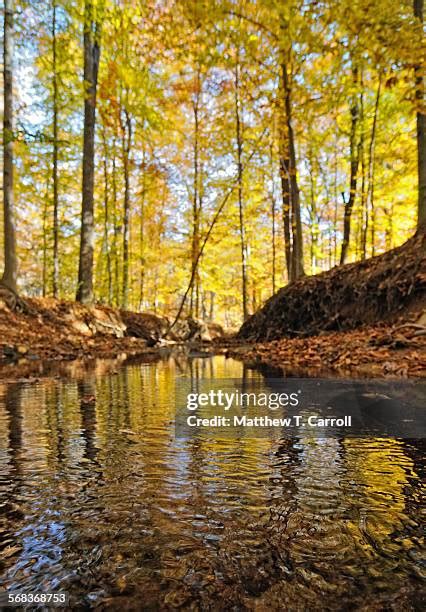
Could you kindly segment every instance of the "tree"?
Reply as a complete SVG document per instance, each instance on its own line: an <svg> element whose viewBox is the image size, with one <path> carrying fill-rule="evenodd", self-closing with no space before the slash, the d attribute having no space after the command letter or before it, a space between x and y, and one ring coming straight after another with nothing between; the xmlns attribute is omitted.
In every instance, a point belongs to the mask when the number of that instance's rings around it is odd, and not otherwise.
<svg viewBox="0 0 426 612"><path fill-rule="evenodd" d="M53 296L58 298L59 268L59 233L58 210L59 199L58 182L58 81L57 58L57 34L56 30L57 24L57 9L56 0L53 0L52 5L52 61L53 83L53 158L52 171L53 193L53 287Z"/></svg>
<svg viewBox="0 0 426 612"><path fill-rule="evenodd" d="M357 92L355 90L350 109L351 120L350 137L350 167L349 190L349 196L344 207L343 239L341 249L340 264L344 264L346 259L349 245L351 228L351 221L352 213L355 202L357 190L358 170L360 155L360 146L357 135L358 131L359 112L359 108L357 96ZM355 88L358 81L358 69L353 64L352 69L352 76Z"/></svg>
<svg viewBox="0 0 426 612"><path fill-rule="evenodd" d="M94 152L96 117L96 102L97 84L100 55L100 28L99 23L95 18L95 6L93 0L85 0L84 29L84 82L86 90L84 104L83 166L81 225L77 297L77 301L87 304L93 302L94 215L94 180L95 176L94 157Z"/></svg>
<svg viewBox="0 0 426 612"><path fill-rule="evenodd" d="M419 65L415 65L415 84L416 86L415 95L418 106L417 111L417 137L418 159L418 228L426 228L426 111L424 107L424 79L422 75L423 66ZM414 14L421 24L421 31L423 34L423 14L424 0L414 0Z"/></svg>
<svg viewBox="0 0 426 612"><path fill-rule="evenodd" d="M14 164L14 154L13 150L14 134L13 109L13 54L14 32L14 0L5 0L4 9L4 104L3 127L3 184L4 206L4 271L2 279L2 283L12 290L16 292L17 280L17 262L15 228L14 180L13 176Z"/></svg>
<svg viewBox="0 0 426 612"><path fill-rule="evenodd" d="M238 48L236 52L236 58L234 70L235 117L236 131L237 159L237 183L238 205L239 226L240 240L241 262L242 295L243 317L244 322L248 317L248 302L247 287L248 283L247 258L248 260L247 252L244 201L243 198L243 165L242 161L243 147L243 143L242 108L240 96L240 49Z"/></svg>

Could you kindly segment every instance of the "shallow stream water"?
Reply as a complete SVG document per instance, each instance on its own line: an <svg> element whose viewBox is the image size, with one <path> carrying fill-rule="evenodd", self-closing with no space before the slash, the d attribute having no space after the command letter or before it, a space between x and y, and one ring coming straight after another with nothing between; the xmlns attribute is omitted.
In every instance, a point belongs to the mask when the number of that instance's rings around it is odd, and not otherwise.
<svg viewBox="0 0 426 612"><path fill-rule="evenodd" d="M69 592L71 609L188 610L424 610L421 509L422 444L417 440L329 438L220 438L198 437L176 438L174 434L175 387L178 377L238 378L243 375L242 363L218 356L190 359L170 357L157 363L130 365L108 373L91 371L72 379L0 385L0 587L10 592ZM244 371L244 375L264 380L259 372Z"/></svg>

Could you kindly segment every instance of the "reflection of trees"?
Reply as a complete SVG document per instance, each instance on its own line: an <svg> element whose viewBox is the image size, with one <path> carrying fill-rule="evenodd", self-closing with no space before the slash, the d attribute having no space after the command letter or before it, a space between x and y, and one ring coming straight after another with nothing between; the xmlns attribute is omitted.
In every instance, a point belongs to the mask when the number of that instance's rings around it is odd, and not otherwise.
<svg viewBox="0 0 426 612"><path fill-rule="evenodd" d="M51 397L47 392L45 397L46 411L46 421L48 432L47 440L46 440L49 452L48 455L48 462L51 467L58 470L62 473L64 468L65 458L65 452L64 435L62 417L61 392L61 388L59 384L55 384Z"/></svg>
<svg viewBox="0 0 426 612"><path fill-rule="evenodd" d="M12 487L10 492L14 491L16 493L21 483L23 475L22 457L23 437L23 418L21 400L21 389L19 384L11 384L7 386L4 401L6 414L8 418L8 434L7 439L10 473L11 483Z"/></svg>
<svg viewBox="0 0 426 612"><path fill-rule="evenodd" d="M413 473L409 479L416 487L426 480L426 464L424 460L426 453L426 439L406 439L401 442L405 455L410 458L413 463Z"/></svg>
<svg viewBox="0 0 426 612"><path fill-rule="evenodd" d="M92 461L96 461L97 451L95 440L96 440L96 389L95 380L92 378L88 378L83 380L79 380L77 384L78 393L82 422L82 434L85 444L84 456Z"/></svg>
<svg viewBox="0 0 426 612"><path fill-rule="evenodd" d="M6 474L2 473L2 477L0 486L1 500L1 509L0 520L1 532L0 541L4 540L7 541L14 536L17 522L23 518L23 513L20 507L20 493L24 478L23 464L22 460L23 444L23 420L21 400L21 387L17 384L11 384L6 387L4 399L4 404L6 416L8 420L6 443L7 447L7 462L5 468Z"/></svg>
<svg viewBox="0 0 426 612"><path fill-rule="evenodd" d="M352 496L352 504L356 508L359 520L358 524L354 526L355 530L359 529L380 544L400 525L405 506L405 488L408 483L408 473L412 471L413 463L405 453L404 444L400 441L390 438L357 439L349 438L343 441L346 452L346 457L348 476L347 480L354 481L357 485L356 496ZM348 496L351 492L345 491Z"/></svg>

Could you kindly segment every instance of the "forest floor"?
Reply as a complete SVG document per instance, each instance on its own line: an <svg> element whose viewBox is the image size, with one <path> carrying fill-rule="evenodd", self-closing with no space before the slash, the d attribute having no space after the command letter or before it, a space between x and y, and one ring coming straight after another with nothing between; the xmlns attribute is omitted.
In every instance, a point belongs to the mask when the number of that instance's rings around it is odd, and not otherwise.
<svg viewBox="0 0 426 612"><path fill-rule="evenodd" d="M229 355L242 354L245 361L260 366L276 367L290 374L311 371L313 376L327 373L348 376L426 376L426 233L419 231L416 235L399 247L378 256L359 262L339 266L317 275L302 278L281 289L266 302L264 306L245 322L237 334L236 341L245 347L229 347Z"/></svg>
<svg viewBox="0 0 426 612"><path fill-rule="evenodd" d="M168 319L151 313L135 313L99 305L91 307L50 298L25 299L21 310L11 309L0 301L0 379L17 379L49 374L58 369L45 364L62 364L102 359L121 363L130 359L156 360L174 346L183 344L205 355L219 353L239 359L252 366L276 368L288 375L375 376L426 377L426 235L417 235L397 249L359 263L340 266L318 275L304 278L281 289L256 313L245 322L237 335L227 338L220 326L188 318L182 321L170 332Z"/></svg>
<svg viewBox="0 0 426 612"><path fill-rule="evenodd" d="M55 364L77 361L87 362L94 359L116 360L121 361L131 358L139 357L150 360L158 358L159 350L155 345L163 333L165 324L164 319L149 314L141 315L101 306L89 308L80 304L47 298L24 299L28 308L23 312L13 311L5 307L0 310L0 379L8 379L33 377L46 372L50 373L58 370ZM127 327L132 327L134 335L126 335ZM134 329L139 321L139 329Z"/></svg>
<svg viewBox="0 0 426 612"><path fill-rule="evenodd" d="M161 335L161 318L133 313L125 313L104 307L88 308L77 304L49 299L28 300L32 313L22 313L0 310L0 380L29 380L35 377L63 374L77 363L83 364L95 360L109 360L115 364L131 360L153 361L158 359L174 345L162 342L149 346L155 333ZM424 330L426 323L426 303L419 303L408 312L391 323L382 323L339 332L327 332L305 338L284 338L267 342L249 342L236 338L217 338L210 342L198 340L189 342L190 347L203 350L203 354L221 354L241 360L251 367L272 367L288 375L335 376L413 377L426 376L426 337ZM127 336L116 337L128 316L134 327L138 322L146 329L149 321L150 331L146 338Z"/></svg>
<svg viewBox="0 0 426 612"><path fill-rule="evenodd" d="M351 331L331 332L304 338L285 338L268 342L241 345L241 341L229 345L226 351L227 356L241 359L250 367L278 370L281 374L294 376L339 377L355 378L360 377L426 377L426 335L419 333L426 324L426 311L420 308L411 312L409 317L404 317L392 324L384 323L372 326L365 326Z"/></svg>

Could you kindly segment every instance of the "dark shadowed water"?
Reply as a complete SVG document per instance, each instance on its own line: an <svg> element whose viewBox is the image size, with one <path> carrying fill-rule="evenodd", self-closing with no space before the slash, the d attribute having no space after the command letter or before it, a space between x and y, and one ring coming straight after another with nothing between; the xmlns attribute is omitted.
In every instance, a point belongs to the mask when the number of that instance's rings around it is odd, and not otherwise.
<svg viewBox="0 0 426 612"><path fill-rule="evenodd" d="M241 378L244 366L220 356L189 361L172 358L153 364L131 365L109 374L91 372L76 380L0 385L0 567L2 588L12 592L69 591L72 609L149 610L424 610L422 598L421 465L421 442L392 439L241 439L174 438L175 385L177 377ZM251 372L244 375L261 378L261 374Z"/></svg>

